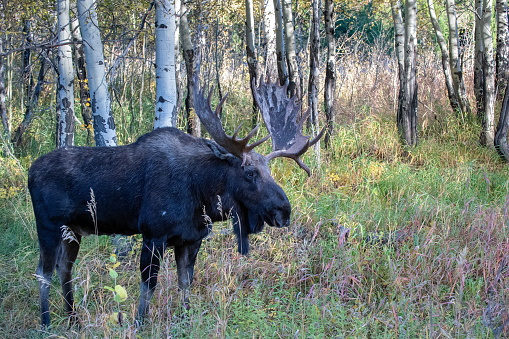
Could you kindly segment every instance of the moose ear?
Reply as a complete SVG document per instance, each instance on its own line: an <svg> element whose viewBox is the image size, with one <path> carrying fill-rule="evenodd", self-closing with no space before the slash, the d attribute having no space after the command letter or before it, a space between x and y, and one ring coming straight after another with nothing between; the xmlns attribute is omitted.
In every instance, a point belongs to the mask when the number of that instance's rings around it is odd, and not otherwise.
<svg viewBox="0 0 509 339"><path fill-rule="evenodd" d="M230 162L231 163L235 160L239 159L224 149L224 148L220 146L215 142L207 139L203 139L203 140L208 147L212 150L215 156L222 160L226 160Z"/></svg>

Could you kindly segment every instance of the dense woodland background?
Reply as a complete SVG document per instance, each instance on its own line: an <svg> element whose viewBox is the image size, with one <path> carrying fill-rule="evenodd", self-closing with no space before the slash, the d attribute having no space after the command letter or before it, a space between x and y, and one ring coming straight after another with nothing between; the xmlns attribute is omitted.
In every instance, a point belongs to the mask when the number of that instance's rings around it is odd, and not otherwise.
<svg viewBox="0 0 509 339"><path fill-rule="evenodd" d="M120 264L110 255L114 249L108 236L85 238L75 269L75 297L83 328L68 330L57 278L53 281L51 306L54 329L40 333L37 282L34 276L38 255L37 237L25 175L33 160L57 147L73 144L94 146L98 135L92 110L93 101L80 48L100 40L104 54L105 87L115 125L116 144L127 144L155 127L159 90L171 82L157 80L156 10L162 1L21 1L2 1L0 15L0 102L3 123L0 162L0 337L130 337L372 337L497 338L508 334L508 237L509 173L506 161L508 123L506 85L507 6L505 1L478 0L474 1L281 1L282 8L291 8L294 46L283 41L286 53L296 52L293 59L280 58L289 74L282 80L271 36L269 14L265 0L165 2L180 15L165 17L178 20L174 60L176 81L173 89L176 127L206 137L188 99L188 76L199 69L200 81L214 88L213 104L229 92L221 117L228 133L244 121L243 133L260 120L250 92L251 77L283 81L312 114L305 128L310 135L327 126L327 140L304 157L314 173L309 178L290 161L278 160L270 165L274 177L286 192L293 206L292 226L283 230L269 229L254 237L250 257L238 256L228 221L215 226L216 235L204 244L197 261L191 312L183 321L177 299L176 272L170 249L146 326L138 329L133 324L139 284L137 244L128 260ZM100 38L89 41L73 34L93 21L77 22L79 3L94 3ZM62 106L63 73L58 56L63 45L71 48L72 105ZM59 35L59 6L66 2L70 8L69 33L72 39L63 43ZM125 287L126 295L110 291L116 284ZM330 8L333 28L327 31Z"/></svg>

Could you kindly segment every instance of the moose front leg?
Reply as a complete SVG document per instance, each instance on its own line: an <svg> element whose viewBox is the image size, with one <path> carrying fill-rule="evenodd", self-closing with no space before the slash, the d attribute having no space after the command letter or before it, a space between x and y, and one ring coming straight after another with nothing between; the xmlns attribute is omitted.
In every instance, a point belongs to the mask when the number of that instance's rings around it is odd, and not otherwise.
<svg viewBox="0 0 509 339"><path fill-rule="evenodd" d="M175 246L175 256L177 268L178 282L179 288L182 294L183 300L183 305L186 310L190 308L189 304L190 286L193 280L194 270L194 266L197 254L200 248L202 240L200 240L194 243L180 246Z"/></svg>
<svg viewBox="0 0 509 339"><path fill-rule="evenodd" d="M157 277L160 266L160 261L163 257L166 245L166 239L152 239L148 240L144 239L143 244L140 261L141 278L140 301L136 319L139 324L141 324L146 313L157 283Z"/></svg>

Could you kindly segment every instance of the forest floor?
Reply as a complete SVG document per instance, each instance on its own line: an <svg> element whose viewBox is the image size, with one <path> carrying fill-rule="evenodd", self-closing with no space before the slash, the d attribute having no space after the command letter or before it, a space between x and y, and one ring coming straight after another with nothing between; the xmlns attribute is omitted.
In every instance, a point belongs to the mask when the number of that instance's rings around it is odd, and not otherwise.
<svg viewBox="0 0 509 339"><path fill-rule="evenodd" d="M273 176L286 192L293 207L291 226L283 229L268 228L251 238L252 250L247 258L237 254L235 236L218 230L232 228L229 222L215 224L215 236L204 242L197 259L190 311L185 313L179 306L173 250L167 252L147 321L143 327L137 328L133 321L139 297L139 240L130 256L118 265L112 258L113 248L109 237L85 237L75 266L73 283L77 310L83 326L68 329L58 278L53 279L50 306L53 328L46 332L40 331L37 279L34 275L38 259L37 235L29 196L26 189L26 172L31 159L2 156L1 179L7 182L0 193L0 338L161 338L165 337L216 338L313 338L317 337L338 338L497 338L509 314L509 256L509 168L494 151L478 146L476 125L462 125L453 119L421 128L419 146L408 150L399 144L393 116L366 116L336 128L337 134L329 151L322 148L320 162L311 150L304 160L314 172L310 178L291 161L279 159L271 164ZM366 234L397 231L406 234L400 241L383 244L366 241ZM124 287L127 294L124 300L115 299L111 290L116 284ZM343 231L352 230L347 240Z"/></svg>

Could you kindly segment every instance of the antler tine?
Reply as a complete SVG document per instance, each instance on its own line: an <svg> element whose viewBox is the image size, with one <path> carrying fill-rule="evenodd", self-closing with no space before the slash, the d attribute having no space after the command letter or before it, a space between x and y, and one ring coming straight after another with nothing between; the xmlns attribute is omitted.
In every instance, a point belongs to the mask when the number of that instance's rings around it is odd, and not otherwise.
<svg viewBox="0 0 509 339"><path fill-rule="evenodd" d="M319 140L324 134L326 130L326 127L328 126L324 126L320 132L309 144L310 147L317 143Z"/></svg>
<svg viewBox="0 0 509 339"><path fill-rule="evenodd" d="M222 98L215 111L211 108L212 89L209 93L206 100L204 96L204 89L200 89L196 78L194 86L194 94L195 110L201 121L209 133L216 143L223 147L229 152L240 159L244 159L246 154L250 152L253 148L257 146L268 138L265 138L259 141L249 145L248 142L254 136L257 131L258 127L255 128L242 139L237 138L238 133L242 124L237 127L232 136L227 135L223 128L219 114L220 110L226 99L227 94Z"/></svg>
<svg viewBox="0 0 509 339"><path fill-rule="evenodd" d="M216 112L215 110L217 116L219 117L220 115L221 109L229 93L228 91L223 98L221 100L216 108Z"/></svg>

